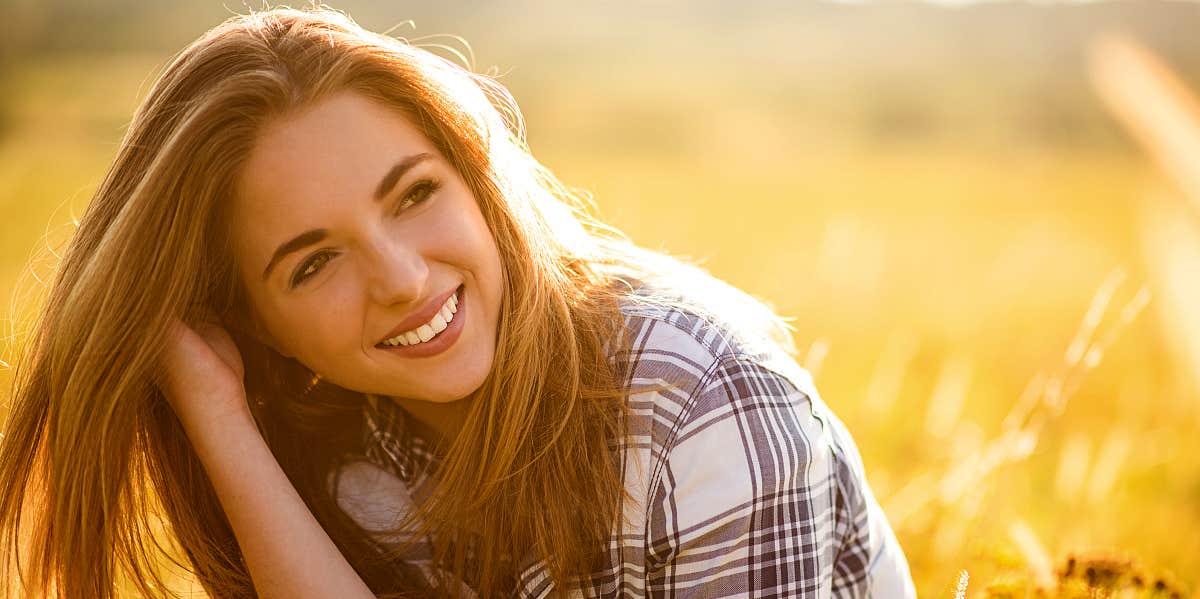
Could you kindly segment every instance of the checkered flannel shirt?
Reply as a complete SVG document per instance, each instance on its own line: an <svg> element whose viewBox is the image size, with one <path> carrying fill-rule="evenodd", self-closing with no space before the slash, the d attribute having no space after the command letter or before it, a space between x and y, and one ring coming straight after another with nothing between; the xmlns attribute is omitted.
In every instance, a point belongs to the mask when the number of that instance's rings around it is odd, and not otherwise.
<svg viewBox="0 0 1200 599"><path fill-rule="evenodd" d="M606 567L591 575L588 590L572 589L571 596L632 597L874 597L896 599L916 597L907 563L885 516L865 481L860 454L846 429L819 397L808 373L773 343L738 337L731 327L689 310L626 302L621 308L633 343L612 356L627 363L632 390L672 384L671 390L633 393L628 400L631 418L621 457L624 484L632 498L609 541ZM438 465L428 443L404 427L404 412L387 399L373 397L366 403L364 423L365 454L377 475L346 477L376 490L390 486L389 501L423 485ZM553 586L544 563L528 555L519 574L515 597L548 598ZM371 517L365 503L343 502L339 487L339 503L362 524ZM428 550L413 554L415 564L429 573ZM412 506L406 497L395 510Z"/></svg>

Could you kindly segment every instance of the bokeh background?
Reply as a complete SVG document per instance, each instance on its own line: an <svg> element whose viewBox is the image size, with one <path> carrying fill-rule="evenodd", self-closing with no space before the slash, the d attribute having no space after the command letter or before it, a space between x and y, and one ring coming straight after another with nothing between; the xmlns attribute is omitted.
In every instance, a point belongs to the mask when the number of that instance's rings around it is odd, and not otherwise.
<svg viewBox="0 0 1200 599"><path fill-rule="evenodd" d="M1200 584L1200 289L1200 202L1188 197L1189 158L1200 169L1200 145L1154 145L1156 139L1187 131L1182 90L1200 88L1200 5L1192 3L800 3L789 0L650 0L638 3L449 0L436 2L331 2L370 29L385 30L499 77L523 106L533 152L569 184L593 191L601 215L640 243L690 257L792 317L801 362L813 372L823 395L856 436L872 485L907 552L921 596L1029 596L1037 587L1069 596L1090 568L1097 585L1148 594L1160 580L1166 592L1188 597ZM262 7L232 1L5 0L0 49L0 297L4 302L0 360L12 365L60 251L101 178L140 99L175 52L229 15ZM1148 56L1152 53L1175 74L1175 103L1139 122L1139 111L1154 111L1155 79L1138 78ZM0 363L0 397L6 398L12 371Z"/></svg>

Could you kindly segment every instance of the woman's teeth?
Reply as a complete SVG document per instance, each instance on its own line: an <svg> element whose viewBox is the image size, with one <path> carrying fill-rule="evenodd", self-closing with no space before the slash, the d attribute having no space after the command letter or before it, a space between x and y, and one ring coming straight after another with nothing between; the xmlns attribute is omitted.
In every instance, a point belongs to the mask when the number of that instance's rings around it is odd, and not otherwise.
<svg viewBox="0 0 1200 599"><path fill-rule="evenodd" d="M430 321L413 330L408 331L390 339L385 340L381 345L390 346L404 346L418 344L428 341L447 328L457 310L458 299L456 291L446 302Z"/></svg>

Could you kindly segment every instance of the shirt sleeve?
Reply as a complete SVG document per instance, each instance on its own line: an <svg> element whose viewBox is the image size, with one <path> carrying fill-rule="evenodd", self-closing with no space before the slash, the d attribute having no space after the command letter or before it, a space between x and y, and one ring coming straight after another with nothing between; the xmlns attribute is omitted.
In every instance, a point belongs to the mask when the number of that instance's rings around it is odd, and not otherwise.
<svg viewBox="0 0 1200 599"><path fill-rule="evenodd" d="M650 597L915 597L902 587L892 593L875 585L874 569L904 559L881 511L874 508L853 443L843 444L844 428L785 377L747 357L727 357L716 361L704 376L664 446L647 505L646 590Z"/></svg>
<svg viewBox="0 0 1200 599"><path fill-rule="evenodd" d="M835 538L838 544L835 552L831 595L836 598L892 597L915 598L916 594L907 562L887 518L866 481L861 457L852 438L838 418L830 413L829 424L840 442L835 451Z"/></svg>

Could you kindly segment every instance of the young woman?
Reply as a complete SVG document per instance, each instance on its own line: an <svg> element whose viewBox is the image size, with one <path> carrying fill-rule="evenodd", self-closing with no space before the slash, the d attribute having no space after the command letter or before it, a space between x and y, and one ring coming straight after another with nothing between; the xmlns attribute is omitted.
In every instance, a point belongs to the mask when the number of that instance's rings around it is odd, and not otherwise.
<svg viewBox="0 0 1200 599"><path fill-rule="evenodd" d="M191 45L168 67L142 105L71 243L18 373L0 455L3 580L10 595L108 598L126 588L147 596L167 596L163 558L176 558L214 597L545 596L914 596L906 562L867 484L853 441L791 357L786 329L766 307L693 267L636 246L589 216L582 201L529 155L515 102L500 85L405 43L365 31L337 12L281 9L233 18Z"/></svg>

